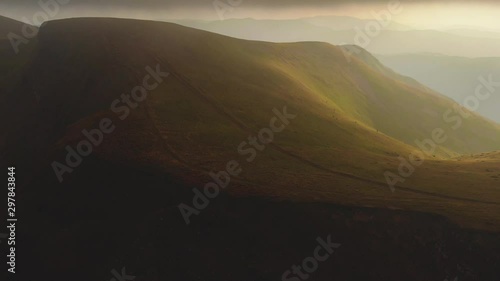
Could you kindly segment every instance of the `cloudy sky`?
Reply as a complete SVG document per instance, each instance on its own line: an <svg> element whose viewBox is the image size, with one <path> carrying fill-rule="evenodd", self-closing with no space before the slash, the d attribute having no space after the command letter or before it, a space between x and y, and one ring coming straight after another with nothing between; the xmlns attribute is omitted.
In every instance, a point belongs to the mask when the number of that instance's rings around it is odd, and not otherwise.
<svg viewBox="0 0 500 281"><path fill-rule="evenodd" d="M219 3L219 9L234 6L223 14L225 18L246 18L269 19L296 18L321 15L343 15L361 18L373 18L373 14L388 9L389 1L368 0L349 1L343 0L182 0L57 0L67 4L61 5L60 11L52 18L82 17L87 16L99 16L133 18L158 20L181 19L201 19L216 20L222 10L217 11L213 3ZM459 1L401 0L402 11L392 16L394 21L419 28L476 27L489 30L500 30L500 22L498 18L500 11L500 3L493 1ZM9 17L25 21L30 21L36 12L42 10L38 2L48 2L56 0L0 0L0 14Z"/></svg>

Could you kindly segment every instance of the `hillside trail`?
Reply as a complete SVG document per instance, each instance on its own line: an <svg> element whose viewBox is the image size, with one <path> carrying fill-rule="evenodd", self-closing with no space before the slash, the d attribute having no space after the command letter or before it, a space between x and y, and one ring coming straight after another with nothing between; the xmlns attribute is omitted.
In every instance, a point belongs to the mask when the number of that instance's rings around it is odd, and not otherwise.
<svg viewBox="0 0 500 281"><path fill-rule="evenodd" d="M224 117L239 129L246 133L256 135L253 131L225 108L207 95L204 90L194 85L185 77L176 70L166 59L156 57L158 63L167 67L171 76L177 80L193 94L211 106L216 112ZM375 180L363 178L362 177L328 168L303 157L295 154L289 151L275 143L267 144L277 151L295 159L304 164L334 175L348 178L366 183L370 183L378 188L388 189L387 184ZM500 202L490 201L484 201L475 199L452 196L427 191L423 191L416 188L397 185L393 188L412 193L437 198L465 202L477 203L500 206ZM149 115L153 124L155 127L159 136L167 143L165 146L170 153L187 167L192 168L207 173L209 172L198 167L194 167L181 158L169 144L167 139L158 127L155 120L159 120L155 115L153 109L149 105ZM248 182L254 185L259 184Z"/></svg>

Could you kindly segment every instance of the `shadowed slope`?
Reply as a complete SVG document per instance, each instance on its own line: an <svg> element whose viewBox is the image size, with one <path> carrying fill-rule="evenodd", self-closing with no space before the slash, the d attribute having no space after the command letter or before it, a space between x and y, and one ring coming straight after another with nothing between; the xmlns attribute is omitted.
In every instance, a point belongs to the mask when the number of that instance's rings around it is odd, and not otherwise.
<svg viewBox="0 0 500 281"><path fill-rule="evenodd" d="M3 40L8 38L8 34L11 33L17 34L17 35L21 36L22 32L22 28L24 24L23 22L20 22L6 17L0 16L0 40Z"/></svg>
<svg viewBox="0 0 500 281"><path fill-rule="evenodd" d="M199 187L212 180L207 172L222 170L228 161L235 160L241 163L244 173L231 180L231 193L241 196L255 195L301 201L321 201L360 206L407 209L442 214L465 226L497 230L500 210L500 191L494 188L499 180L486 173L467 173L477 168L459 160L429 160L409 179L398 186L396 194L391 193L385 182L384 171L398 169L400 155L406 158L415 150L414 141L432 137L432 130L438 127L450 128L441 115L456 105L449 100L382 73L356 57L349 63L340 48L324 43L276 44L239 40L171 24L137 21L101 19L78 19L49 22L40 31L38 55L26 70L27 76L11 101L17 106L8 110L31 106L32 115L23 117L20 124L6 126L13 132L7 147L17 148L7 154L12 158L32 160L33 150L43 153L55 149L56 155L44 154L46 162L42 167L50 173L50 164L53 160L62 161L65 144L74 146L83 137L80 130L97 128L100 119L107 115L115 121L117 128L94 153L99 158L110 163L122 163L140 170L149 170L172 174ZM447 129L448 139L435 154L484 151L499 149L498 126L476 115L464 121L460 130ZM122 123L108 108L113 99L141 84L147 67L157 65L170 72L170 76ZM297 115L283 131L274 135L274 142L258 153L256 159L247 163L247 155L238 154L239 144L269 125L275 108L281 111L286 106L288 112ZM486 169L492 169L499 162L495 158ZM451 168L460 172L460 177L450 172Z"/></svg>

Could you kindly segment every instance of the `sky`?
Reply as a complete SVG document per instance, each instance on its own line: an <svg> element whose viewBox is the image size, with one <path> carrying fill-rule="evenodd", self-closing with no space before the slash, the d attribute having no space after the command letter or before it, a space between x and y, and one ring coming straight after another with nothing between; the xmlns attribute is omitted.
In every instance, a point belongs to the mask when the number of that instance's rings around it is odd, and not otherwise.
<svg viewBox="0 0 500 281"><path fill-rule="evenodd" d="M373 18L373 14L388 10L391 1L374 1L360 0L356 1L338 0L56 0L69 3L60 5L60 9L51 19L74 17L97 16L146 19L167 21L173 19L193 19L218 20L225 6L224 18L288 19L322 15L342 15L368 19ZM394 21L419 29L475 28L485 30L500 30L500 22L498 18L500 11L500 3L493 1L462 1L400 0L401 11L392 15ZM0 14L9 17L29 22L37 12L43 10L39 5L39 1L44 2L57 1L53 0L0 0ZM218 3L220 10L216 9L214 3Z"/></svg>

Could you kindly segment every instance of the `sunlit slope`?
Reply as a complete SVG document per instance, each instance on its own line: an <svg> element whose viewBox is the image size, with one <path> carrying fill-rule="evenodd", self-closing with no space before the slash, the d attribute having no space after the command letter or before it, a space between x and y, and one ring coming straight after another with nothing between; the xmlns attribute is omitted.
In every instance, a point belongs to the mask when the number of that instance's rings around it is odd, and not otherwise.
<svg viewBox="0 0 500 281"><path fill-rule="evenodd" d="M62 156L65 144L74 146L82 137L81 130L97 128L100 119L106 115L115 121L116 131L106 137L93 155L111 164L119 162L138 169L172 174L199 187L212 180L207 173L223 170L229 161L234 160L241 164L242 174L231 179L229 191L239 195L256 195L290 200L317 201L363 206L410 209L445 215L465 226L492 229L499 225L500 193L495 175L480 172L470 175L477 167L467 161L440 160L431 156L410 178L397 186L395 194L391 192L385 182L384 171L397 171L399 163L398 156L407 157L414 151L413 140L432 137L433 128L447 126L440 114L455 105L449 100L386 76L357 58L348 63L340 48L321 43L275 44L239 40L170 24L138 21L98 19L52 21L43 27L39 37L38 55L29 70L42 76L26 82L26 90L19 92L28 96L32 88L38 89L41 98L38 110L48 109L58 113L43 120L47 122L57 121L62 135L54 147ZM473 117L463 123L461 130L451 131L441 152L479 151L498 148L498 128L484 119ZM144 67L158 65L171 75L157 88L122 122L109 108L112 100L140 85L145 74ZM238 147L268 125L276 109L282 112L285 106L288 113L296 115L283 131L275 134L273 143L267 145L249 162L249 154L238 153ZM498 161L493 155L487 169L493 170ZM462 171L459 178L449 171Z"/></svg>
<svg viewBox="0 0 500 281"><path fill-rule="evenodd" d="M456 123L446 123L442 115L454 107L454 103L433 93L423 91L407 85L402 81L395 81L355 59L349 62L340 48L321 43L269 44L256 42L242 41L193 30L188 31L205 43L202 49L196 39L176 34L185 34L182 27L173 27L163 32L175 38L176 44L165 45L166 58L180 67L182 72L197 77L196 83L228 105L236 100L243 103L255 101L254 94L248 96L241 87L241 82L262 85L267 92L266 97L271 98L277 96L292 100L301 101L301 106L311 109L318 107L316 114L333 115L335 109L339 115L360 122L372 128L411 145L417 140L428 138L433 129L439 127L447 129ZM475 116L465 121L459 130L449 130L449 139L443 146L450 150L461 153L489 151L500 148L500 142L498 138L499 126L479 117ZM222 76L219 82L213 73L215 67Z"/></svg>
<svg viewBox="0 0 500 281"><path fill-rule="evenodd" d="M120 20L110 21L104 30L89 31L88 29L102 21L97 19L64 21L65 25L57 21L47 24L47 34L51 29L55 35L46 35L58 45L57 49L64 54L72 51L59 46L69 45L85 60L84 54L95 48L102 48L95 51L100 60L113 61L123 54L114 52L113 47L129 54L136 65L143 60L164 61L192 80L193 86L201 87L213 97L232 110L237 118L250 118L247 113L236 108L247 109L254 105L274 107L277 101L286 100L291 106L295 104L305 111L327 119L335 118L366 129L381 133L415 147L416 141L432 137L431 132L436 128L442 128L447 132L448 140L442 144L443 149L437 151L435 156L457 153L476 153L500 149L500 126L474 115L464 121L457 130L451 128L456 125L458 113L454 112L456 104L449 100L405 80L396 75L392 76L356 58L347 61L345 53L340 48L324 43L307 43L275 44L240 40L170 24L147 22L134 26L128 21ZM70 28L83 33L66 34L66 38L57 38L58 34ZM100 71L120 64L114 63L94 67ZM116 31L123 24L131 31L127 34ZM100 61L88 62L96 65ZM111 79L110 83L119 83ZM103 52L110 52L110 57ZM443 115L448 112L447 119ZM251 114L257 115L258 111Z"/></svg>

